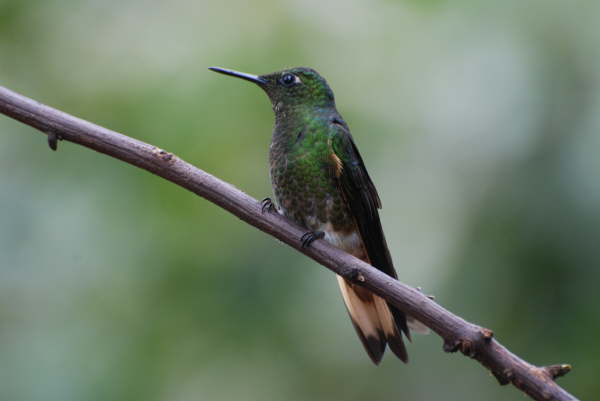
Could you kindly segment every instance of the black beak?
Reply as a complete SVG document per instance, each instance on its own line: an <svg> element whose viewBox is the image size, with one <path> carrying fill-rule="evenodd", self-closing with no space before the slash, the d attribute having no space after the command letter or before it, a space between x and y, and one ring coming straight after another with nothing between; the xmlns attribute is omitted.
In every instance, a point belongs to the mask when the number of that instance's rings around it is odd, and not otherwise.
<svg viewBox="0 0 600 401"><path fill-rule="evenodd" d="M218 67L209 67L210 70L227 75L239 78L261 85L267 83L267 81L260 77L256 75L239 72L234 70L226 69Z"/></svg>

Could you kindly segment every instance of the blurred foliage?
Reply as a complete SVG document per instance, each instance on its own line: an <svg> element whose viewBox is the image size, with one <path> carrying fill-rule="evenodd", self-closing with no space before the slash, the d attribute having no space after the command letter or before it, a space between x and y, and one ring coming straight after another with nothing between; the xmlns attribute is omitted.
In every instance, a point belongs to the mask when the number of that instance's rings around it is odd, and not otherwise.
<svg viewBox="0 0 600 401"><path fill-rule="evenodd" d="M0 0L0 84L58 108L167 149L259 198L271 194L266 160L272 120L269 101L256 87L206 71L213 64L261 74L294 65L311 65L328 78L382 197L384 226L402 280L436 295L439 302L463 317L494 329L498 339L533 364L572 363L575 370L559 382L582 399L597 399L600 352L595 339L600 323L595 294L600 277L600 157L600 103L599 2L590 1L332 1L194 1ZM353 332L331 273L203 200L145 172L69 143L60 143L57 154L48 150L44 136L5 117L0 120L0 399L13 401L126 400L522 400L520 392L499 385L483 368L464 357L444 354L438 336L418 336L410 346L411 363L406 367L389 355L380 367L372 366Z"/></svg>

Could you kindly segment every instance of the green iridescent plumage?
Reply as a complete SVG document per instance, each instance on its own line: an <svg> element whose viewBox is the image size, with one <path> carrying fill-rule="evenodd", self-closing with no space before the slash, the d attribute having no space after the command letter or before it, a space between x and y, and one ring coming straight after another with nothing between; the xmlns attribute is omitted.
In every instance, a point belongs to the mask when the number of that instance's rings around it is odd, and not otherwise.
<svg viewBox="0 0 600 401"><path fill-rule="evenodd" d="M276 199L281 212L313 232L321 233L325 240L364 260L393 277L396 275L381 226L378 211L381 205L377 192L369 176L351 135L348 127L336 109L333 92L325 81L314 69L299 67L268 74L257 76L219 68L210 68L216 71L254 82L266 92L272 103L275 116L275 125L269 154L271 178ZM380 362L387 343L400 360L407 361L407 356L401 333L409 336L406 318L403 313L377 296L338 277L344 301L357 332L370 357L376 363Z"/></svg>

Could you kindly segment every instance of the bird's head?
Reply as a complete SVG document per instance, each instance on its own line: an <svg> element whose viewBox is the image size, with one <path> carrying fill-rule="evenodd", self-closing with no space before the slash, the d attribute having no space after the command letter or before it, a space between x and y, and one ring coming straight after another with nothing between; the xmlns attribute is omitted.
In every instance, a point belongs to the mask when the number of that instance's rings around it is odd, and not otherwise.
<svg viewBox="0 0 600 401"><path fill-rule="evenodd" d="M263 89L269 97L275 111L289 109L300 105L311 107L327 107L334 106L334 96L332 91L326 81L314 69L303 67L297 67L263 75L254 75L217 67L209 67L213 71L243 79L253 82Z"/></svg>

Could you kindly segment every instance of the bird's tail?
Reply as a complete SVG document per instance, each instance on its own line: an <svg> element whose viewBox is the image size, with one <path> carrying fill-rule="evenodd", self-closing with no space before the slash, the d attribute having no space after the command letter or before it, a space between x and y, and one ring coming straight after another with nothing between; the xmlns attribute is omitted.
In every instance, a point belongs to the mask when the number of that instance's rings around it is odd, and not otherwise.
<svg viewBox="0 0 600 401"><path fill-rule="evenodd" d="M382 298L361 287L352 284L341 277L337 276L338 281L346 307L356 331L364 346L369 356L376 365L381 361L387 343L395 355L404 362L409 360L402 336L403 330L409 339L409 332L406 326L406 320L403 313L391 306Z"/></svg>

